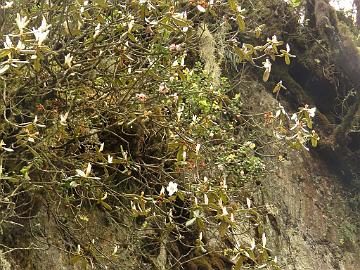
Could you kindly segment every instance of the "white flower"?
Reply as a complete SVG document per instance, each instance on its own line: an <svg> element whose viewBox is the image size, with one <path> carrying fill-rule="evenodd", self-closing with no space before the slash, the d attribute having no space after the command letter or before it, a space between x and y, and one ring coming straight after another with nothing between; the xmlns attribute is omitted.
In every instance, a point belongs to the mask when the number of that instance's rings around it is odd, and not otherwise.
<svg viewBox="0 0 360 270"><path fill-rule="evenodd" d="M183 149L182 158L183 156L183 161L186 161L187 156L187 152L184 150Z"/></svg>
<svg viewBox="0 0 360 270"><path fill-rule="evenodd" d="M296 120L295 125L294 126L289 129L292 130L293 130L299 126L300 122L301 121Z"/></svg>
<svg viewBox="0 0 360 270"><path fill-rule="evenodd" d="M42 23L38 29L33 28L33 33L35 36L36 41L37 41L39 46L41 46L43 42L44 42L47 37L49 33L49 31L48 29L52 26L47 24L45 17L43 17Z"/></svg>
<svg viewBox="0 0 360 270"><path fill-rule="evenodd" d="M108 154L107 159L109 164L113 163L113 157L109 155Z"/></svg>
<svg viewBox="0 0 360 270"><path fill-rule="evenodd" d="M88 178L91 172L92 167L91 163L88 163L87 168L85 172L81 170L77 169L76 170L77 176L81 177Z"/></svg>
<svg viewBox="0 0 360 270"><path fill-rule="evenodd" d="M283 106L279 103L279 108L277 112L276 110L275 116L276 118L280 116L281 114L287 116L288 116L288 115L285 110Z"/></svg>
<svg viewBox="0 0 360 270"><path fill-rule="evenodd" d="M9 36L7 34L5 37L4 48L7 49L13 48L13 44Z"/></svg>
<svg viewBox="0 0 360 270"><path fill-rule="evenodd" d="M250 209L251 207L251 200L248 198L246 198L248 208Z"/></svg>
<svg viewBox="0 0 360 270"><path fill-rule="evenodd" d="M224 178L225 179L221 182L221 186L225 189L227 189L226 179Z"/></svg>
<svg viewBox="0 0 360 270"><path fill-rule="evenodd" d="M66 112L63 116L61 113L60 118L60 124L65 126L66 125L68 124L66 123L68 116L69 112Z"/></svg>
<svg viewBox="0 0 360 270"><path fill-rule="evenodd" d="M274 134L276 138L280 140L285 138L285 136L278 134L280 133L275 132Z"/></svg>
<svg viewBox="0 0 360 270"><path fill-rule="evenodd" d="M266 71L270 73L271 71L272 64L271 63L268 58L264 61L266 62L263 62L263 66L266 70Z"/></svg>
<svg viewBox="0 0 360 270"><path fill-rule="evenodd" d="M185 20L187 20L187 12L185 11L182 13L181 14L182 18ZM183 33L184 32L187 32L189 28L190 27L186 26L182 28Z"/></svg>
<svg viewBox="0 0 360 270"><path fill-rule="evenodd" d="M99 152L102 152L104 149L104 142L100 144Z"/></svg>
<svg viewBox="0 0 360 270"><path fill-rule="evenodd" d="M18 13L17 12L17 16L15 20L21 35L23 34L23 31L29 22L29 19L28 21L27 16L23 17Z"/></svg>
<svg viewBox="0 0 360 270"><path fill-rule="evenodd" d="M222 214L223 216L227 216L228 214L227 208L225 206L223 207L222 208Z"/></svg>
<svg viewBox="0 0 360 270"><path fill-rule="evenodd" d="M49 35L49 30L48 30L44 32L39 31L35 29L33 29L33 32L35 36L36 41L37 41L39 46L41 46L43 42L44 42L47 37L48 33Z"/></svg>
<svg viewBox="0 0 360 270"><path fill-rule="evenodd" d="M101 24L99 22L95 28L95 30L93 38L96 38L100 33L100 28Z"/></svg>
<svg viewBox="0 0 360 270"><path fill-rule="evenodd" d="M312 107L314 108L308 109L309 116L313 118L315 116L316 108L317 107Z"/></svg>
<svg viewBox="0 0 360 270"><path fill-rule="evenodd" d="M41 124L38 123L38 118L36 114L34 118L33 124L39 127L47 127L45 125Z"/></svg>
<svg viewBox="0 0 360 270"><path fill-rule="evenodd" d="M286 50L289 54L290 51L290 47L289 44L286 44Z"/></svg>
<svg viewBox="0 0 360 270"><path fill-rule="evenodd" d="M207 205L209 204L209 200L207 194L204 194L204 204Z"/></svg>
<svg viewBox="0 0 360 270"><path fill-rule="evenodd" d="M262 235L262 242L263 248L265 248L267 240L264 232Z"/></svg>
<svg viewBox="0 0 360 270"><path fill-rule="evenodd" d="M16 48L16 49L19 53L20 51L25 49L25 45L23 44L21 40L19 40L17 45Z"/></svg>
<svg viewBox="0 0 360 270"><path fill-rule="evenodd" d="M42 22L40 26L37 30L43 32L47 31L51 26L52 25L47 24L45 17L43 17Z"/></svg>
<svg viewBox="0 0 360 270"><path fill-rule="evenodd" d="M1 149L8 152L13 152L14 150L10 148L4 147L6 145L3 140L1 140L0 145L0 149Z"/></svg>
<svg viewBox="0 0 360 270"><path fill-rule="evenodd" d="M196 145L195 153L198 155L200 150L201 145L199 144Z"/></svg>
<svg viewBox="0 0 360 270"><path fill-rule="evenodd" d="M118 249L118 245L115 245L114 249L111 255L113 256L117 253Z"/></svg>
<svg viewBox="0 0 360 270"><path fill-rule="evenodd" d="M8 9L12 7L14 3L13 1L7 1L6 0L5 5L0 6L1 9Z"/></svg>
<svg viewBox="0 0 360 270"><path fill-rule="evenodd" d="M169 195L170 196L171 196L178 191L178 187L177 189L178 184L174 182L171 181L171 183L170 181L166 189L168 191Z"/></svg>
<svg viewBox="0 0 360 270"><path fill-rule="evenodd" d="M136 207L133 201L131 201L131 208L136 211L137 211Z"/></svg>
<svg viewBox="0 0 360 270"><path fill-rule="evenodd" d="M197 5L197 9L201 12L206 12L206 9L201 5Z"/></svg>
<svg viewBox="0 0 360 270"><path fill-rule="evenodd" d="M276 35L273 35L271 39L269 38L267 38L267 42L270 42L275 45L279 45L282 43L278 41Z"/></svg>
<svg viewBox="0 0 360 270"><path fill-rule="evenodd" d="M255 249L256 245L256 243L254 237L251 241L251 245L250 249L253 250Z"/></svg>
<svg viewBox="0 0 360 270"><path fill-rule="evenodd" d="M68 66L70 69L72 65L73 56L69 55L71 54L69 52L65 57L64 64Z"/></svg>
<svg viewBox="0 0 360 270"><path fill-rule="evenodd" d="M146 101L147 97L145 94L141 93L140 94L136 94L136 98L141 102L144 103Z"/></svg>
<svg viewBox="0 0 360 270"><path fill-rule="evenodd" d="M246 9L242 9L241 6L237 6L237 12L242 13L246 11Z"/></svg>
<svg viewBox="0 0 360 270"><path fill-rule="evenodd" d="M159 86L159 92L162 94L166 94L170 91L169 90L165 83L163 81Z"/></svg>

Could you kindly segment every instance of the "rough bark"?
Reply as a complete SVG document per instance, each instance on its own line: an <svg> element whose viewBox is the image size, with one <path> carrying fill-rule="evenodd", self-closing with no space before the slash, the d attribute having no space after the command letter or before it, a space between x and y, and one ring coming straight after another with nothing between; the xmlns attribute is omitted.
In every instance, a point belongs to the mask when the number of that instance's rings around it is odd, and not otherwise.
<svg viewBox="0 0 360 270"><path fill-rule="evenodd" d="M356 23L358 28L360 28L360 0L354 0L353 3L353 4L356 9Z"/></svg>

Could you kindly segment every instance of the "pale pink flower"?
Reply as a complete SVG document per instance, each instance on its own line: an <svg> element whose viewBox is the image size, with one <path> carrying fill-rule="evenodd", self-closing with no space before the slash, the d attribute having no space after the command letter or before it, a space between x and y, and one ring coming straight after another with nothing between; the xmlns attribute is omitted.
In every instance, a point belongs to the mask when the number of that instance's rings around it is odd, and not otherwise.
<svg viewBox="0 0 360 270"><path fill-rule="evenodd" d="M144 103L146 101L147 97L145 94L141 93L140 94L136 94L136 98L141 102Z"/></svg>

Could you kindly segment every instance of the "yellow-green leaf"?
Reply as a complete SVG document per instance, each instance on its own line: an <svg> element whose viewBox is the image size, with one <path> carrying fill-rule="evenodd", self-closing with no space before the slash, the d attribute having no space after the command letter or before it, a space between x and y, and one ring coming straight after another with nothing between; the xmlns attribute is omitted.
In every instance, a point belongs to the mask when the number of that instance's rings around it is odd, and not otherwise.
<svg viewBox="0 0 360 270"><path fill-rule="evenodd" d="M224 237L228 229L228 225L229 227L228 223L224 222L221 222L219 228L219 235L220 237Z"/></svg>
<svg viewBox="0 0 360 270"><path fill-rule="evenodd" d="M312 125L312 121L309 115L306 115L306 120L308 128L312 129L313 123Z"/></svg>
<svg viewBox="0 0 360 270"><path fill-rule="evenodd" d="M100 201L100 205L106 209L106 210L111 211L112 209L112 207L110 205L103 201Z"/></svg>
<svg viewBox="0 0 360 270"><path fill-rule="evenodd" d="M285 62L288 66L290 63L290 58L288 54L285 54L284 56Z"/></svg>
<svg viewBox="0 0 360 270"><path fill-rule="evenodd" d="M234 0L230 0L228 1L230 9L234 12L238 11L237 10L237 2Z"/></svg>
<svg viewBox="0 0 360 270"><path fill-rule="evenodd" d="M270 72L266 69L264 72L263 77L263 81L266 82L268 81L270 74Z"/></svg>
<svg viewBox="0 0 360 270"><path fill-rule="evenodd" d="M243 50L237 46L234 46L234 50L235 52L239 57L241 62L244 60L245 56Z"/></svg>
<svg viewBox="0 0 360 270"><path fill-rule="evenodd" d="M172 17L172 21L176 24L181 27L187 27L191 25L191 22L188 20L177 18L176 17Z"/></svg>
<svg viewBox="0 0 360 270"><path fill-rule="evenodd" d="M10 53L11 55L11 50L9 49L4 49L0 50L0 58L7 57L5 56L9 56Z"/></svg>
<svg viewBox="0 0 360 270"><path fill-rule="evenodd" d="M276 84L273 90L273 93L278 93L280 91L281 87L282 86L278 83L279 84Z"/></svg>
<svg viewBox="0 0 360 270"><path fill-rule="evenodd" d="M39 57L37 57L34 62L33 66L35 70L35 71L39 72L41 70L41 66Z"/></svg>
<svg viewBox="0 0 360 270"><path fill-rule="evenodd" d="M236 263L233 267L232 270L241 270L242 265L243 267L244 257L242 256L240 256Z"/></svg>
<svg viewBox="0 0 360 270"><path fill-rule="evenodd" d="M237 22L239 27L239 29L242 33L245 29L245 22L242 15L239 14L235 17L237 18Z"/></svg>
<svg viewBox="0 0 360 270"><path fill-rule="evenodd" d="M311 143L313 147L317 147L318 143L318 140L317 139L312 137L311 139Z"/></svg>
<svg viewBox="0 0 360 270"><path fill-rule="evenodd" d="M182 144L179 148L177 155L177 162L181 162L183 159L183 147Z"/></svg>

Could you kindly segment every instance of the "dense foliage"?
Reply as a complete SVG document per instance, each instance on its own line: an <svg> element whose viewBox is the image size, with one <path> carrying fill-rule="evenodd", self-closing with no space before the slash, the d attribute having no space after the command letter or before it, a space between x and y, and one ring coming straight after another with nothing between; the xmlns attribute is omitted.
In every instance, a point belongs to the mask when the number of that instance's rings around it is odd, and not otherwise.
<svg viewBox="0 0 360 270"><path fill-rule="evenodd" d="M113 222L124 221L134 236L131 246L131 256L137 260L140 268L149 263L160 269L189 269L193 263L211 269L234 264L233 270L248 266L279 268L275 254L268 248L261 207L257 208L252 201L252 188L267 169L257 148L273 141L279 145L290 145L302 151L318 144L319 136L312 128L315 109L305 104L290 116L281 104L259 115L247 115L237 83L225 77L221 70L226 59L242 71L247 64L261 70L263 83L269 81L273 63L279 62L289 65L295 56L290 51L291 44L285 44L269 29L270 36L262 35L267 27L253 19L247 21L247 2L241 5L235 1L84 1L29 1L8 2L4 3L3 47L0 51L1 122L0 187L0 230L5 231L12 226L23 226L22 220L36 215L44 200L58 209L53 213L60 221L65 214L72 222L62 224L71 234L76 235L73 223L86 230L92 223L90 211L105 211ZM111 250L103 250L89 239L71 238L67 252L71 255L73 264L109 266L121 265L118 242L111 243ZM287 88L279 81L272 90L276 97ZM0 245L4 252L30 248ZM246 90L245 78L239 77L242 87Z"/></svg>

